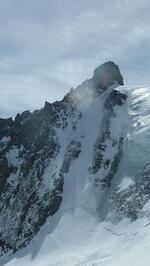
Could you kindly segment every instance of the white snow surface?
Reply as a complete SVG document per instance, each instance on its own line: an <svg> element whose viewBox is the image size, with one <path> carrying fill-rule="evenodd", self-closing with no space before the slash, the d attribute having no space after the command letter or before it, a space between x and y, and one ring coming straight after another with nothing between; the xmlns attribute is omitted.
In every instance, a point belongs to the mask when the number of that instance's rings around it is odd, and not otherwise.
<svg viewBox="0 0 150 266"><path fill-rule="evenodd" d="M13 148L8 151L10 152L7 152L6 157L9 165L18 166L19 166L20 162L18 157L19 155L19 149L15 147L13 147Z"/></svg>
<svg viewBox="0 0 150 266"><path fill-rule="evenodd" d="M132 222L126 218L121 221L111 221L107 218L103 221L100 216L96 216L97 198L97 191L92 182L87 170L92 159L93 145L99 130L101 117L102 103L109 92L106 92L100 99L91 100L89 94L88 103L80 106L84 115L81 121L79 121L78 128L74 133L71 128L64 135L58 129L58 136L63 144L57 159L58 164L52 167L59 170L61 166L65 148L73 137L75 140L82 139L82 150L80 156L80 162L83 161L81 166L78 160L74 160L71 166L70 172L65 176L64 195L60 210L52 217L47 219L46 225L42 226L40 231L27 247L14 255L7 255L0 260L0 265L13 266L97 266L101 265L106 266L149 266L150 260L150 202L143 210L143 216L136 221ZM125 138L123 157L121 163L115 182L117 182L120 190L126 188L133 182L132 178L149 158L150 144L150 87L132 88L120 87L119 90L126 93L128 96L126 105L121 110L113 126L113 135L117 136L118 132L123 131ZM10 163L17 164L17 152L15 149L8 153L8 158ZM108 143L108 149L105 155L106 159L112 156ZM80 135L86 134L86 139ZM47 179L46 184L51 184ZM48 173L45 178L48 179Z"/></svg>
<svg viewBox="0 0 150 266"><path fill-rule="evenodd" d="M1 140L0 138L0 143L8 143L6 142L10 141L10 137L8 137L4 136Z"/></svg>
<svg viewBox="0 0 150 266"><path fill-rule="evenodd" d="M135 223L125 219L121 222L117 224L113 224L109 222L101 222L98 218L90 214L80 206L71 210L65 210L61 216L60 220L53 232L50 234L51 228L49 221L43 227L38 235L30 245L12 258L9 262L3 265L10 266L85 266L94 266L98 265L109 266L148 266L150 257L149 253L150 243L150 221L147 217L137 220Z"/></svg>
<svg viewBox="0 0 150 266"><path fill-rule="evenodd" d="M120 192L120 191L125 189L129 187L130 185L134 183L132 179L129 177L128 176L124 176L123 180L122 178L120 185L119 183L119 188L118 192Z"/></svg>

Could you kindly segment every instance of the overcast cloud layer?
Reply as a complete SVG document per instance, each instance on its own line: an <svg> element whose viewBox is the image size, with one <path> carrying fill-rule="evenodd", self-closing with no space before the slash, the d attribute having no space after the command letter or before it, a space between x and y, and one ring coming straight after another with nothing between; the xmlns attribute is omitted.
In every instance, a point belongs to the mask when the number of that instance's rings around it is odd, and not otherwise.
<svg viewBox="0 0 150 266"><path fill-rule="evenodd" d="M13 116L18 112L28 109L42 108L45 100L52 102L62 98L65 93L73 86L74 87L84 80L91 77L95 67L108 60L112 60L119 64L126 85L150 85L150 77L149 73L150 65L150 0L144 0L83 0L0 0L0 116L3 117Z"/></svg>

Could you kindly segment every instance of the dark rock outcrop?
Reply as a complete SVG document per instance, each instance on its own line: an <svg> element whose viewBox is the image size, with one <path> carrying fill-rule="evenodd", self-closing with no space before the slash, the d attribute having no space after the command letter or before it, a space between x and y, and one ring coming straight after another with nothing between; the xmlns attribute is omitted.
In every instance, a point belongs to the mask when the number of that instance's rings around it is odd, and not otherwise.
<svg viewBox="0 0 150 266"><path fill-rule="evenodd" d="M2 157L0 160L0 192L5 192L6 188L7 178L8 178L10 173L7 160L5 157Z"/></svg>
<svg viewBox="0 0 150 266"><path fill-rule="evenodd" d="M4 119L0 118L0 139L4 136L10 135L9 134L9 130L11 127L13 123L13 119L12 118Z"/></svg>
<svg viewBox="0 0 150 266"><path fill-rule="evenodd" d="M114 188L114 190L112 194L112 199L115 210L116 208L116 212L119 216L123 217L125 216L134 220L138 217L138 213L142 210L144 206L150 199L150 168L149 164L146 164L138 173L135 177L132 184L131 184L126 188L121 190L117 190L117 188Z"/></svg>
<svg viewBox="0 0 150 266"><path fill-rule="evenodd" d="M123 105L126 99L126 95L119 92L113 89L104 103L103 110L103 120L101 121L101 125L99 133L97 137L97 139L94 145L94 150L92 164L89 169L89 172L94 175L98 173L101 169L107 170L106 174L98 174L98 175L95 179L96 185L101 187L105 190L109 190L111 186L111 182L115 174L117 173L122 154L123 139L123 135L118 135L116 139L112 138L112 128L116 115L114 107ZM104 159L108 144L109 143L110 143L111 149L115 149L116 151L112 160L108 159Z"/></svg>
<svg viewBox="0 0 150 266"><path fill-rule="evenodd" d="M105 89L109 86L116 82L120 85L124 85L123 78L120 72L118 65L110 61L103 64L102 65L95 69L93 79L94 84L96 87L97 88Z"/></svg>

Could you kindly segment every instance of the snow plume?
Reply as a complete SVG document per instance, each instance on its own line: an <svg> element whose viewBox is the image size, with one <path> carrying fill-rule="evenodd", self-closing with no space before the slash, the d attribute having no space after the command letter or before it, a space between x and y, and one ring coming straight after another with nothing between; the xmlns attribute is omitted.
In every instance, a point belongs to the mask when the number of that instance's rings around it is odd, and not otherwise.
<svg viewBox="0 0 150 266"><path fill-rule="evenodd" d="M94 85L92 81L92 79L90 80L88 80L83 83L75 89L71 89L70 92L71 99L72 99L74 103L78 102L81 108L81 110L85 110L89 108L91 105L94 99L94 89L95 91Z"/></svg>

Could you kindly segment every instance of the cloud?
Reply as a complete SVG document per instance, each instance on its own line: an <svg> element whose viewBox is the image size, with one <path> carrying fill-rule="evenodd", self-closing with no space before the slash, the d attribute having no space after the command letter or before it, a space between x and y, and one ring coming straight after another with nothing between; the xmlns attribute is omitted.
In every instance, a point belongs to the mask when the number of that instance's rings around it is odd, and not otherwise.
<svg viewBox="0 0 150 266"><path fill-rule="evenodd" d="M1 95L0 100L0 116L9 116L26 109L40 108L43 104L44 100L53 101L62 98L69 88L92 76L93 69L105 61L109 60L113 60L118 63L124 75L126 84L146 84L150 83L150 79L148 72L150 65L149 61L150 31L149 26L150 20L149 13L150 9L148 0L134 0L134 3L128 0L123 1L119 0L109 1L111 0L97 0L93 1L89 0L80 0L74 1L66 0L46 1L36 0L30 0L30 2L23 0L6 0L0 2L0 91Z"/></svg>

